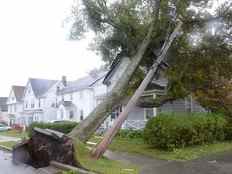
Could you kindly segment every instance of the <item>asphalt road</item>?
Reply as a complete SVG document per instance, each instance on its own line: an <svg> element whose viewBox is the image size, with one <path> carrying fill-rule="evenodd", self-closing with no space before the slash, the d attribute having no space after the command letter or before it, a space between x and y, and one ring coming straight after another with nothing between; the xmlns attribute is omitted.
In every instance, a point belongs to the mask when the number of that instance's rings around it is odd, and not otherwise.
<svg viewBox="0 0 232 174"><path fill-rule="evenodd" d="M0 174L35 174L35 169L29 166L22 164L18 165L14 165L12 162L12 157L11 153L3 151L0 150Z"/></svg>
<svg viewBox="0 0 232 174"><path fill-rule="evenodd" d="M125 153L117 152L118 153L108 151L105 155L107 157L113 160L118 160L125 163L129 163L137 165L140 169L141 169L140 174L232 174L232 152L227 152L219 154L208 156L200 159L184 162L167 161L163 160L158 160L140 155L133 155Z"/></svg>

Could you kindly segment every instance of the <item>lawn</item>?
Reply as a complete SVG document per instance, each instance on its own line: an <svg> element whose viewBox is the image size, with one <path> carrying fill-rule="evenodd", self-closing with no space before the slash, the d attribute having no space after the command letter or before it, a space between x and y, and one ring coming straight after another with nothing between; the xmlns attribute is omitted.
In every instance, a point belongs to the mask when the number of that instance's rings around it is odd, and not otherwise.
<svg viewBox="0 0 232 174"><path fill-rule="evenodd" d="M4 131L0 132L0 135L5 136L13 137L22 138L27 138L28 137L27 132L22 132L15 130L11 130L7 131Z"/></svg>
<svg viewBox="0 0 232 174"><path fill-rule="evenodd" d="M116 138L112 143L109 148L114 151L118 151L131 153L135 153L144 155L152 157L158 159L172 160L181 161L191 160L195 159L211 154L232 150L232 142L218 142L218 143L202 145L184 148L176 149L173 151L164 151L157 149L151 147L144 143L145 142L141 139L130 139Z"/></svg>
<svg viewBox="0 0 232 174"><path fill-rule="evenodd" d="M104 157L99 159L100 160L95 160L90 157L90 151L85 147L87 146L81 143L77 143L77 151L76 155L79 160L83 166L87 168L92 171L94 171L98 173L107 174L138 174L138 169L137 167L132 165L122 164L121 162L110 160Z"/></svg>
<svg viewBox="0 0 232 174"><path fill-rule="evenodd" d="M9 141L5 142L0 142L0 145L3 146L8 147L10 149L14 148L12 147L18 142L12 141Z"/></svg>

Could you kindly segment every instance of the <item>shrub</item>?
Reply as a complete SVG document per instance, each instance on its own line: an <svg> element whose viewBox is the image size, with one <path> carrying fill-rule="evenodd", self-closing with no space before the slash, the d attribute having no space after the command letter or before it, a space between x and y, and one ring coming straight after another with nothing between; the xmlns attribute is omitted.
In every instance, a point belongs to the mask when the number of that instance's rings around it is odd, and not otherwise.
<svg viewBox="0 0 232 174"><path fill-rule="evenodd" d="M39 128L46 129L50 129L55 130L61 132L65 134L69 133L74 127L78 125L78 123L69 121L61 121L63 122L51 123L47 123L35 122L31 124L28 128L28 133L30 138L31 137L33 128L37 127Z"/></svg>
<svg viewBox="0 0 232 174"><path fill-rule="evenodd" d="M221 141L225 139L225 127L227 123L225 119L222 115L214 114L196 114L188 115L166 114L162 114L156 117L155 117L148 121L144 130L144 138L145 142L154 147L168 150L172 150L176 148L184 147L194 145L198 145L207 143L211 143L215 141Z"/></svg>
<svg viewBox="0 0 232 174"><path fill-rule="evenodd" d="M119 136L121 138L143 138L143 131L142 130L138 130L126 129L122 129L118 132L117 136Z"/></svg>
<svg viewBox="0 0 232 174"><path fill-rule="evenodd" d="M228 140L232 140L232 125L231 120L229 120L225 127L225 131L224 129L225 133L225 139Z"/></svg>

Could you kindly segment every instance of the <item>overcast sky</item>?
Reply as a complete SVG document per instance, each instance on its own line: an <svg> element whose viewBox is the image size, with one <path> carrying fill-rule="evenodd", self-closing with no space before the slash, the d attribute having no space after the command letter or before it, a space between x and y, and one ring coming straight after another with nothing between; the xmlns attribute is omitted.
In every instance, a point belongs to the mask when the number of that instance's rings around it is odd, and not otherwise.
<svg viewBox="0 0 232 174"><path fill-rule="evenodd" d="M0 96L8 96L8 94L12 85L25 85L29 77L55 79L60 79L62 75L66 75L69 80L74 80L82 76L87 72L96 67L98 67L102 64L101 59L92 52L88 50L88 44L91 39L90 37L81 41L67 41L67 28L62 27L63 20L70 14L70 10L73 0L0 0Z"/></svg>

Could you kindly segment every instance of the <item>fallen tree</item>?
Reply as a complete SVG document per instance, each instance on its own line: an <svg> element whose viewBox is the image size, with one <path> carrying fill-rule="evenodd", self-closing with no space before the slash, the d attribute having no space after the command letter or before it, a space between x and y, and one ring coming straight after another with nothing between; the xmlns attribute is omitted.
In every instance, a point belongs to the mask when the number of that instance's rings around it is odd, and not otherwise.
<svg viewBox="0 0 232 174"><path fill-rule="evenodd" d="M118 79L116 84L111 91L107 94L107 98L103 100L103 102L98 105L79 126L73 129L69 135L71 137L75 139L76 138L84 142L88 140L92 135L100 126L109 115L112 111L112 108L120 102L125 96L125 91L132 76L141 62L154 34L156 25L157 25L159 20L158 18L160 5L159 7L159 2L158 0L156 5L155 3L154 11L153 14L155 14L155 18L151 20L150 24L148 25L150 26L145 38L144 38L135 55L131 58L123 58L128 60L126 65L125 71L121 74L124 74Z"/></svg>
<svg viewBox="0 0 232 174"><path fill-rule="evenodd" d="M80 10L74 8L75 20L72 31L72 36L80 34L86 29L85 27L93 29L97 35L95 46L97 50L101 52L104 60L112 63L112 57L122 54L119 60L123 60L122 71L120 76L118 76L113 86L102 103L97 106L79 126L73 129L69 135L74 140L78 139L83 142L87 141L91 136L100 126L109 115L114 107L124 99L127 95L127 90L132 88L131 82L138 78L135 75L139 68L143 69L146 72L150 71L141 86L132 98L128 105L127 109L122 113L123 117L116 122L114 127L110 131L104 141L96 151L95 156L99 157L103 152L114 136L131 108L136 104L141 94L156 72L158 66L165 57L171 57L176 60L176 56L180 54L185 53L182 58L190 53L185 48L193 45L191 38L192 33L202 29L203 22L206 23L206 19L201 16L207 16L201 9L198 14L190 13L188 9L190 5L195 5L199 8L207 8L207 0L199 6L198 2L186 0L181 1L175 0L146 0L142 1L138 0L128 1L125 0L113 2L104 0L83 0L83 4L84 8ZM177 91L175 87L179 87L178 75L182 73L177 74L173 73L171 77L173 77L170 88L174 95L168 96L159 102L171 100L184 95L191 93L191 88L185 88L188 90L180 91L181 95L177 95ZM51 142L59 146L57 150L66 145L70 145L69 150L58 154L65 159L69 157L73 157L73 147L77 149L69 137L67 142L61 141L62 138L57 138L55 142ZM37 146L35 144L30 151L34 154L42 149L45 157L49 156L51 149L47 150L48 147L54 147L48 141ZM172 43L177 33L173 32L178 23L177 16L182 16L183 25L182 26L181 36ZM188 69L188 63L184 63L183 70ZM179 50L179 47L178 42L184 48ZM60 161L69 164L70 160ZM78 158L77 161L72 164L79 165ZM84 16L80 16L79 12L83 12ZM31 140L38 138L36 134ZM15 149L16 154L21 149ZM170 49L171 42L174 49ZM181 65L182 61L176 62ZM80 19L86 20L82 23ZM139 86L133 85L135 89ZM226 18L230 18L230 16L226 15ZM179 26L175 31L179 31ZM174 36L170 37L171 32ZM142 82L144 77L140 78ZM155 64L151 66L154 62L156 60ZM55 160L59 160L58 156ZM45 162L47 165L47 158Z"/></svg>
<svg viewBox="0 0 232 174"><path fill-rule="evenodd" d="M134 95L133 95L125 108L119 116L115 121L113 125L106 133L102 141L101 142L93 152L94 159L95 158L99 158L106 150L108 145L110 144L114 137L120 129L123 123L127 118L129 113L136 105L136 104L146 88L153 78L159 66L167 55L167 52L176 36L180 32L182 24L182 22L179 22L177 26L174 30L173 32L164 44L163 48L161 50L160 56L157 58L149 71L137 90L135 91Z"/></svg>

